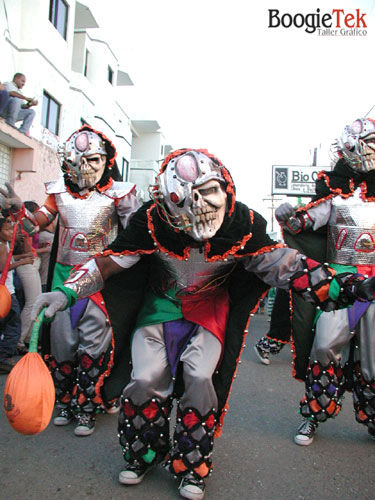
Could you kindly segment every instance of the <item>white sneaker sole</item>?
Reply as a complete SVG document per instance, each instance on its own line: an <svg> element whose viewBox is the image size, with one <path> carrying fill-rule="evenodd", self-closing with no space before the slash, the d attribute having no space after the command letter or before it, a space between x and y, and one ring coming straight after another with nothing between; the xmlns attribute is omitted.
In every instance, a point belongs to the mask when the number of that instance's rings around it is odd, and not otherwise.
<svg viewBox="0 0 375 500"><path fill-rule="evenodd" d="M265 365L269 365L270 364L270 360L267 358L262 358L258 351L257 347L255 346L254 345L254 350L257 356L257 357L261 363Z"/></svg>
<svg viewBox="0 0 375 500"><path fill-rule="evenodd" d="M309 438L306 436L300 435L296 435L295 437L294 435L294 440L295 444L302 446L307 446L311 445L315 437Z"/></svg>
<svg viewBox="0 0 375 500"><path fill-rule="evenodd" d="M120 406L113 406L108 408L106 408L105 411L107 414L115 414L119 413L120 409Z"/></svg>
<svg viewBox="0 0 375 500"><path fill-rule="evenodd" d="M56 426L65 426L72 422L73 419L67 419L60 417L55 417L53 420L53 424Z"/></svg>
<svg viewBox="0 0 375 500"><path fill-rule="evenodd" d="M142 482L146 474L151 470L152 470L152 467L151 467L145 471L141 476L137 476L136 474L131 471L121 471L119 474L119 480L120 484L127 485L134 485L138 484Z"/></svg>
<svg viewBox="0 0 375 500"><path fill-rule="evenodd" d="M74 433L76 436L80 436L84 437L93 434L94 430L95 430L95 426L91 428L90 429L84 426L78 426L74 429Z"/></svg>
<svg viewBox="0 0 375 500"><path fill-rule="evenodd" d="M196 487L192 486L190 490L189 486L186 486L178 489L181 496L190 500L201 500L204 498L205 492ZM193 491L195 490L199 490L200 491Z"/></svg>

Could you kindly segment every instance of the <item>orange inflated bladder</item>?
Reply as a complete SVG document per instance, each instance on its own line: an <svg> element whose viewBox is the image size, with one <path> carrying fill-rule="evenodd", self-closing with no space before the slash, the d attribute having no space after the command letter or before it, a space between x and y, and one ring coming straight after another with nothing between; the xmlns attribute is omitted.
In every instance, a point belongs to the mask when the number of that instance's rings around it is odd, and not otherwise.
<svg viewBox="0 0 375 500"><path fill-rule="evenodd" d="M44 314L44 309L36 320L34 324L33 332L30 341L29 352L22 358L17 363L8 375L5 385L4 392L4 407L7 418L11 426L18 432L22 434L29 435L37 434L45 429L49 423L52 415L55 401L55 390L53 381L50 373L45 363L37 351L38 335L38 330L43 320Z"/></svg>
<svg viewBox="0 0 375 500"><path fill-rule="evenodd" d="M7 288L4 284L0 284L0 319L4 319L8 314L11 308L11 296Z"/></svg>

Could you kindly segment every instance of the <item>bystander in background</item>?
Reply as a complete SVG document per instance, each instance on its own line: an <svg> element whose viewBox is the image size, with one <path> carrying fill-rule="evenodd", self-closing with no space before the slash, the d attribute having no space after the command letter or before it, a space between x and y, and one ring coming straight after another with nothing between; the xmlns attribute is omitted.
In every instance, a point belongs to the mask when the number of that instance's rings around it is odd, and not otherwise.
<svg viewBox="0 0 375 500"><path fill-rule="evenodd" d="M18 121L22 121L19 131L27 135L28 135L31 125L35 116L35 111L30 107L35 106L39 103L36 99L24 96L21 91L26 82L26 78L24 74L20 73L16 73L14 76L12 81L4 83L5 90L9 92L9 97L0 115L5 118L6 123L15 128Z"/></svg>

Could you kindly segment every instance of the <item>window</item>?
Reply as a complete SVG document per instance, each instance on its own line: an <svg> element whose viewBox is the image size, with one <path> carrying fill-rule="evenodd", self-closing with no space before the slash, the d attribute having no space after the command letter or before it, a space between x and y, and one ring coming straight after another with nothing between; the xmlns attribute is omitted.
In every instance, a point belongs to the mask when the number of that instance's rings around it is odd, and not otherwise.
<svg viewBox="0 0 375 500"><path fill-rule="evenodd" d="M90 53L86 48L85 59L84 72L84 76L88 77L88 69L90 57Z"/></svg>
<svg viewBox="0 0 375 500"><path fill-rule="evenodd" d="M60 111L61 105L54 99L45 91L43 93L42 118L42 125L54 134L58 136L59 126Z"/></svg>
<svg viewBox="0 0 375 500"><path fill-rule="evenodd" d="M49 19L54 26L64 39L66 39L67 26L68 12L68 6L64 0L50 0L50 4Z"/></svg>
<svg viewBox="0 0 375 500"><path fill-rule="evenodd" d="M121 176L123 181L128 181L129 179L129 161L127 160L123 157L122 160L122 169Z"/></svg>
<svg viewBox="0 0 375 500"><path fill-rule="evenodd" d="M109 65L108 67L108 80L112 85L113 83L113 77L114 73L111 67Z"/></svg>

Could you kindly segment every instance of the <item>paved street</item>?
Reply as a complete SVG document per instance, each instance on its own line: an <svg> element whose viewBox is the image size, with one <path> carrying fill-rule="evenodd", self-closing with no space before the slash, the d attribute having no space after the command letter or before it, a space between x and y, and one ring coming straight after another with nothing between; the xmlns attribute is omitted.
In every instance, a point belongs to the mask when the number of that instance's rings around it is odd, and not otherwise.
<svg viewBox="0 0 375 500"><path fill-rule="evenodd" d="M214 456L214 473L207 483L206 500L278 499L282 500L307 499L311 500L346 499L373 500L375 496L375 442L369 439L365 428L354 422L351 395L346 396L343 410L337 419L320 426L315 442L309 447L296 446L293 442L293 435L299 421L297 408L304 386L291 378L291 354L288 347L267 367L257 363L252 346L255 339L266 331L269 317L257 315L254 319L230 401L230 410L225 421L223 436L216 441ZM78 438L73 435L73 427L56 428L52 424L38 436L21 436L9 426L2 407L0 413L0 500L48 500L52 499L73 500L104 500L124 498L131 500L166 500L179 498L174 480L161 468L152 472L141 485L126 488L117 483L117 476L123 463L116 435L116 415L99 416L97 429L93 435L85 438ZM6 375L0 375L0 385L3 392Z"/></svg>

